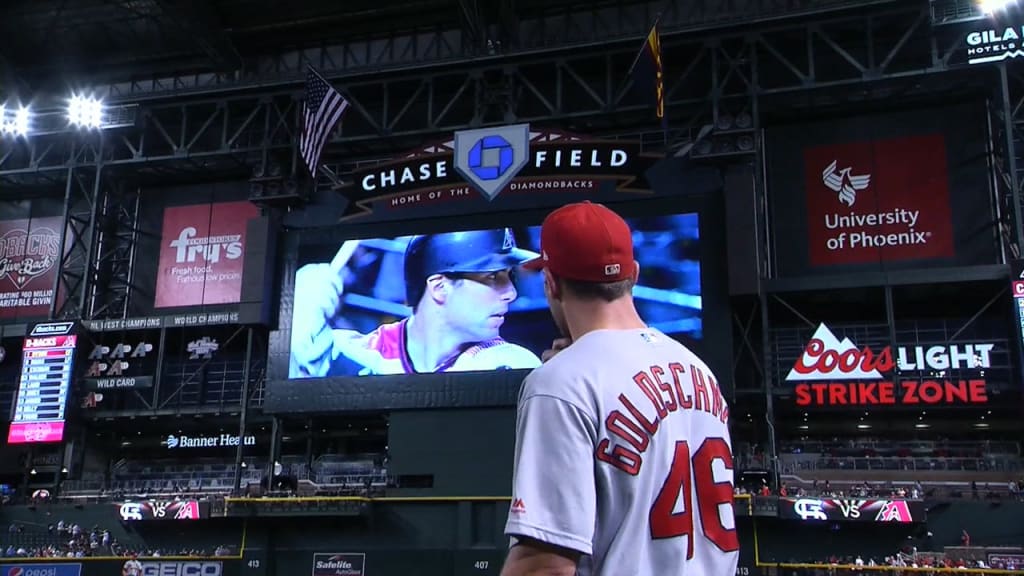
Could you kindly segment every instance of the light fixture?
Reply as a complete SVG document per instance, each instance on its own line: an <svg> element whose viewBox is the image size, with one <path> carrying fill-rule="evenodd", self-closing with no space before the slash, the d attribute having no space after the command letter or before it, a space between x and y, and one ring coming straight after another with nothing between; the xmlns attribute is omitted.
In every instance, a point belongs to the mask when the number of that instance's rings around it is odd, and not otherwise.
<svg viewBox="0 0 1024 576"><path fill-rule="evenodd" d="M921 423L917 423L919 424L915 424L915 428L921 429L925 429L930 428L930 425L929 424Z"/></svg>
<svg viewBox="0 0 1024 576"><path fill-rule="evenodd" d="M808 430L809 428L809 426L805 424L803 425L798 426L798 429L803 430Z"/></svg>
<svg viewBox="0 0 1024 576"><path fill-rule="evenodd" d="M0 134L6 135L25 136L29 132L31 112L29 108L24 106L20 106L16 109L8 109L5 104L0 104Z"/></svg>
<svg viewBox="0 0 1024 576"><path fill-rule="evenodd" d="M978 0L977 3L979 10L986 14L991 15L998 11L1004 10L1016 3L1017 0Z"/></svg>
<svg viewBox="0 0 1024 576"><path fill-rule="evenodd" d="M871 425L867 424L858 424L857 427L859 429L865 430L866 429L870 429L871 427Z"/></svg>
<svg viewBox="0 0 1024 576"><path fill-rule="evenodd" d="M70 100L68 111L68 118L71 125L86 128L98 128L102 125L104 107L102 101L94 98L75 95Z"/></svg>

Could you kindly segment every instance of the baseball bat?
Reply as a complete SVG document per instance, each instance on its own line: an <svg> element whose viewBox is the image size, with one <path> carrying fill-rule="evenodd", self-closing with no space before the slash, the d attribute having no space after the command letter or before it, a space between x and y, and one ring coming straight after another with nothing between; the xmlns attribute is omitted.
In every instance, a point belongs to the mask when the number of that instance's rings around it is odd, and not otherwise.
<svg viewBox="0 0 1024 576"><path fill-rule="evenodd" d="M358 240L348 240L342 244L338 251L330 263L330 266L333 272L340 274L345 266L352 256L361 242Z"/></svg>

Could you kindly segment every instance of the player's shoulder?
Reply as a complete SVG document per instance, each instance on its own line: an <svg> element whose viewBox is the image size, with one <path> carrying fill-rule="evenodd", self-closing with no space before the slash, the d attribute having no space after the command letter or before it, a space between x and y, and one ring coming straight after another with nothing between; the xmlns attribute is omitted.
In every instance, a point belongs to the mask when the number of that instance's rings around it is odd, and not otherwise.
<svg viewBox="0 0 1024 576"><path fill-rule="evenodd" d="M562 350L530 372L524 381L520 397L525 398L538 395L560 398L578 405L589 404L587 400L596 388L592 371L588 368L594 365L595 359L588 347L579 346L577 342Z"/></svg>

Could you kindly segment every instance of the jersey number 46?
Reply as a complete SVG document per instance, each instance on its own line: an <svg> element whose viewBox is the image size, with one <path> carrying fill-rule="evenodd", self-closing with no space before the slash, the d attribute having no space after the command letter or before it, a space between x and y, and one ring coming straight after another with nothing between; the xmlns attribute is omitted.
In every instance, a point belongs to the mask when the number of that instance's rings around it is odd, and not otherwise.
<svg viewBox="0 0 1024 576"><path fill-rule="evenodd" d="M687 441L676 442L671 468L649 512L649 523L651 538L656 539L676 538L684 535L688 537L687 560L694 556L694 518L695 510L692 504L692 493L697 494L697 508L704 538L724 552L732 552L740 549L735 528L728 529L723 525L719 511L722 505L733 503L733 487L731 482L715 482L713 467L715 460L721 461L726 469L732 469L733 463L729 446L723 438L707 438L692 456ZM680 495L683 499L683 512L675 512Z"/></svg>

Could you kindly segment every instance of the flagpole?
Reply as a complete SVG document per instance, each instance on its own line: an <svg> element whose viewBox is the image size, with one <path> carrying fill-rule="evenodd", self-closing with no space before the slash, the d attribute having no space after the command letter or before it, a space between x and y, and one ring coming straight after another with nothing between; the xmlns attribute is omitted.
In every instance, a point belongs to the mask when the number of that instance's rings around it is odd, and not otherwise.
<svg viewBox="0 0 1024 576"><path fill-rule="evenodd" d="M657 29L658 26L662 17L663 12L659 12L652 26L646 30L648 31L644 36L643 44L640 51L636 55L625 77L629 78L633 73L643 54L647 44L651 31Z"/></svg>

